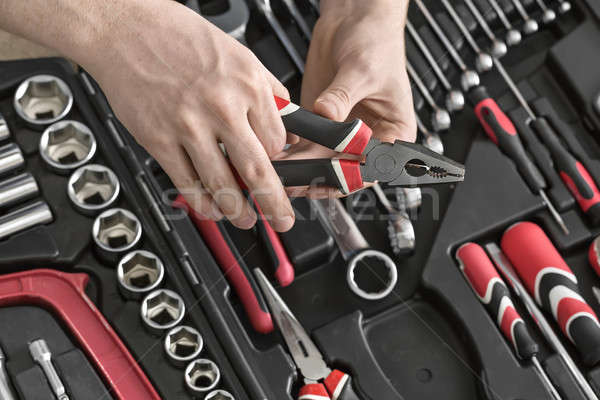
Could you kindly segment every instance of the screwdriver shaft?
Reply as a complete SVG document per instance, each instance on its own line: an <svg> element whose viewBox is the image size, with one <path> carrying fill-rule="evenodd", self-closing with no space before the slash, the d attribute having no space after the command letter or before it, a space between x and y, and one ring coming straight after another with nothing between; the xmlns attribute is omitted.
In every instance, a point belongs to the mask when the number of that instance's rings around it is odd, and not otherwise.
<svg viewBox="0 0 600 400"><path fill-rule="evenodd" d="M553 218L561 228L563 232L567 235L569 234L569 231L564 222L562 218L555 208L553 204L551 203L544 190L539 190L539 194L542 198L546 206L550 212Z"/></svg>
<svg viewBox="0 0 600 400"><path fill-rule="evenodd" d="M554 400L563 400L559 394L549 378L545 371L542 367L537 358L538 357L532 356L531 361L538 373L546 388L552 396Z"/></svg>

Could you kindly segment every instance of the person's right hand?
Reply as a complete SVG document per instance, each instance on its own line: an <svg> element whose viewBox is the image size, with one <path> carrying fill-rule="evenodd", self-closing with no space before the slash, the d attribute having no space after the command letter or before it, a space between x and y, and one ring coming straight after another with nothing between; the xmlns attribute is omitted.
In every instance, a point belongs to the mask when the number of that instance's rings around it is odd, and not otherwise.
<svg viewBox="0 0 600 400"><path fill-rule="evenodd" d="M289 99L288 92L249 50L192 11L173 1L145 0L130 2L130 6L114 11L123 14L107 24L100 47L103 51L93 51L80 62L99 82L117 116L137 140L159 163L192 207L203 216L213 219L227 218L238 228L249 229L255 224L256 214L242 192L218 143L222 142L233 165L248 188L256 197L263 211L276 231L286 231L293 226L294 214L281 182L270 162L270 156L281 152L286 142L286 132L276 107L273 95Z"/></svg>

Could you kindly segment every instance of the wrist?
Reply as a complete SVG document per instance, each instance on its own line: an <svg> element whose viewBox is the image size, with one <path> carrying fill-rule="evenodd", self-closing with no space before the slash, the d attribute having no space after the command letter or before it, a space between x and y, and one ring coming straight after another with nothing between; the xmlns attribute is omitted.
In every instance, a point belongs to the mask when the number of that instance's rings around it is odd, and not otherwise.
<svg viewBox="0 0 600 400"><path fill-rule="evenodd" d="M408 8L409 0L371 0L367 1L363 0L320 0L320 13L322 16L331 14L344 15L354 14L358 12L368 14L377 10L387 11L400 10L405 10Z"/></svg>

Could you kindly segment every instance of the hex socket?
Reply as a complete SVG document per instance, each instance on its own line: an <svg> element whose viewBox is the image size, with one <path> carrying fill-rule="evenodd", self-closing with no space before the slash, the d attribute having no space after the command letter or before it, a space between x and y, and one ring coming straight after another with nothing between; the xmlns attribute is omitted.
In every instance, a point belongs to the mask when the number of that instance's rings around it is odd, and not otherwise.
<svg viewBox="0 0 600 400"><path fill-rule="evenodd" d="M32 197L38 194L39 190L36 180L30 173L24 173L0 182L0 208L4 208L16 204Z"/></svg>
<svg viewBox="0 0 600 400"><path fill-rule="evenodd" d="M70 200L77 210L86 215L95 215L97 212L110 206L116 201L120 191L120 183L115 173L110 169L102 165L96 164L90 164L81 167L74 171L68 181L67 190Z"/></svg>
<svg viewBox="0 0 600 400"><path fill-rule="evenodd" d="M61 174L65 174L72 170L82 166L91 160L96 153L97 145L94 135L88 127L80 122L72 120L64 120L53 124L46 129L43 133L40 140L39 149L40 154L47 165L54 171Z"/></svg>
<svg viewBox="0 0 600 400"><path fill-rule="evenodd" d="M119 262L117 269L117 277L121 294L126 298L132 300L139 300L146 294L159 287L164 279L164 266L161 260L154 254L148 251L142 250L136 250L125 255Z"/></svg>
<svg viewBox="0 0 600 400"><path fill-rule="evenodd" d="M112 208L101 213L94 221L92 229L92 234L95 245L95 249L99 257L108 262L114 264L126 253L133 249L140 241L142 233L142 226L139 220L134 214L127 210L120 208Z"/></svg>
<svg viewBox="0 0 600 400"><path fill-rule="evenodd" d="M196 359L188 365L185 371L185 381L188 391L193 395L200 396L214 389L220 381L220 371L217 365L213 361L206 359Z"/></svg>
<svg viewBox="0 0 600 400"><path fill-rule="evenodd" d="M150 293L143 299L140 310L142 319L146 328L153 334L159 336L166 330L173 328L181 322L185 314L185 305L183 300L179 294L167 289L159 289Z"/></svg>
<svg viewBox="0 0 600 400"><path fill-rule="evenodd" d="M22 153L19 147L14 143L9 143L5 145L0 147L0 176L5 174L16 169L20 168L24 165L25 161Z"/></svg>
<svg viewBox="0 0 600 400"><path fill-rule="evenodd" d="M33 76L27 79L20 84L15 93L13 101L13 105L18 115L24 120L30 124L35 125L45 125L53 123L65 117L71 110L73 103L73 95L68 85L61 79L55 76L43 74Z"/></svg>
<svg viewBox="0 0 600 400"><path fill-rule="evenodd" d="M195 328L183 325L172 329L166 334L164 342L164 348L170 362L177 367L184 367L191 361L197 358L202 351L204 342L200 333Z"/></svg>
<svg viewBox="0 0 600 400"><path fill-rule="evenodd" d="M52 222L53 218L51 210L45 202L38 201L27 206L18 209L10 213L0 217L0 240L1 240L11 235L24 231L35 226Z"/></svg>
<svg viewBox="0 0 600 400"><path fill-rule="evenodd" d="M224 390L219 389L211 392L206 396L204 400L235 400L235 399L232 394Z"/></svg>

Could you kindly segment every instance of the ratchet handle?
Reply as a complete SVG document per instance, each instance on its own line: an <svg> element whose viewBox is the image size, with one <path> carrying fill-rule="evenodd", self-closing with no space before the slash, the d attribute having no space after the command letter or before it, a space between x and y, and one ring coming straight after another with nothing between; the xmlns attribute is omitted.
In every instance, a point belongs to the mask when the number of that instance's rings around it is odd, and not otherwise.
<svg viewBox="0 0 600 400"><path fill-rule="evenodd" d="M303 160L293 160L273 161L272 164L276 172L281 179L284 186L310 186L316 184L338 188L343 194L348 194L364 187L363 183L359 161L342 159L307 159Z"/></svg>
<svg viewBox="0 0 600 400"><path fill-rule="evenodd" d="M258 232L267 251L269 257L272 261L274 266L275 272L274 274L280 285L284 287L290 285L293 281L295 276L295 272L292 264L283 245L279 236L274 230L264 215L258 203L254 197L250 195L258 215L257 224Z"/></svg>
<svg viewBox="0 0 600 400"><path fill-rule="evenodd" d="M579 161L563 146L549 122L544 118L538 118L531 122L532 125L551 153L554 163L563 181L577 201L582 211L588 215L594 224L600 223L600 192L593 179L583 164Z"/></svg>
<svg viewBox="0 0 600 400"><path fill-rule="evenodd" d="M337 152L361 155L365 149L372 135L372 131L362 120L358 119L347 122L339 122L328 119L302 108L288 100L275 96L275 101L286 130L292 133L316 143L320 144Z"/></svg>
<svg viewBox="0 0 600 400"><path fill-rule="evenodd" d="M576 277L542 229L536 224L529 222L520 222L507 229L503 235L501 242L501 247L524 282L528 290L542 308L553 315L564 335L569 338L578 350L584 362L591 367L600 361L600 326L597 316L580 294Z"/></svg>
<svg viewBox="0 0 600 400"><path fill-rule="evenodd" d="M513 346L518 357L527 360L539 353L539 346L532 338L525 323L517 311L513 303L508 289L491 261L481 246L475 243L466 243L457 250L456 255L460 268L466 279L481 302L490 314L505 337Z"/></svg>
<svg viewBox="0 0 600 400"><path fill-rule="evenodd" d="M480 86L472 90L470 95L472 100L475 105L475 112L488 137L514 162L517 169L527 184L535 194L546 187L546 182L543 176L537 167L527 155L522 142L514 125L510 119L497 104L494 99L489 96L485 87Z"/></svg>
<svg viewBox="0 0 600 400"><path fill-rule="evenodd" d="M360 400L352 385L352 378L347 374L339 370L334 370L324 379L324 384L318 383L307 384L300 389L298 400L323 400L327 399L338 400Z"/></svg>
<svg viewBox="0 0 600 400"><path fill-rule="evenodd" d="M223 273L233 287L255 331L265 334L273 331L274 327L271 315L252 274L240 255L222 223L204 218L192 209L180 194L173 202L173 207L180 208L186 211L194 224L199 230L204 241L210 249L212 254Z"/></svg>

